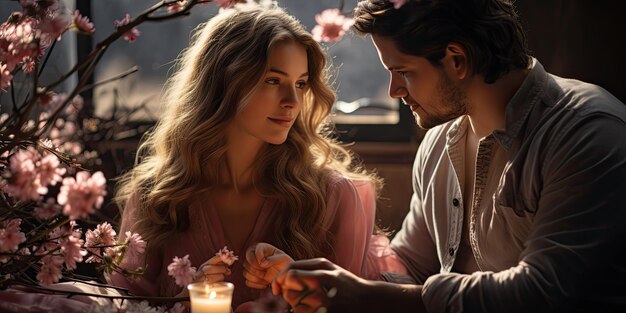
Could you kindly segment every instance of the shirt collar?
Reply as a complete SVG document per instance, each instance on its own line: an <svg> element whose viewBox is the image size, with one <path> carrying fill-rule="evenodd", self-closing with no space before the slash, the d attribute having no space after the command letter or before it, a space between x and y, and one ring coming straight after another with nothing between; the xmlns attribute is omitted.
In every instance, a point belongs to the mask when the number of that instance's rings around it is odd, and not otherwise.
<svg viewBox="0 0 626 313"><path fill-rule="evenodd" d="M530 113L535 104L541 101L542 95L547 84L547 79L549 75L538 60L532 57L531 69L518 90L511 99L507 105L505 111L505 130L494 130L493 135L504 148L509 151L515 141L520 135L520 131L527 122ZM447 133L447 145L453 145L465 135L469 123L466 115L462 115L453 121Z"/></svg>
<svg viewBox="0 0 626 313"><path fill-rule="evenodd" d="M538 60L532 58L531 69L529 73L518 90L511 99L507 105L505 111L505 129L493 131L494 136L508 152L516 140L520 135L520 131L527 122L530 113L532 109L537 103L541 101L541 96L545 89L547 82L548 74Z"/></svg>

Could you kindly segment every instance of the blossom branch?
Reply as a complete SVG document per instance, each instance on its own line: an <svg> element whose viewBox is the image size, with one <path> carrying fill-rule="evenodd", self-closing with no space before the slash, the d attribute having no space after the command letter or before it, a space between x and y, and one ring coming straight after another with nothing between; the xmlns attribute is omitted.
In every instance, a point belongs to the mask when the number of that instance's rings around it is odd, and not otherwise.
<svg viewBox="0 0 626 313"><path fill-rule="evenodd" d="M51 55L53 50L56 45L57 41L55 40L54 40L51 45L47 52L46 57L45 57L39 70L37 75L41 75Z"/></svg>
<svg viewBox="0 0 626 313"><path fill-rule="evenodd" d="M90 85L84 86L79 92L79 93L83 93L82 92L96 87L102 85L124 78L140 70L138 66L134 66L132 67L126 71L115 76L95 83Z"/></svg>
<svg viewBox="0 0 626 313"><path fill-rule="evenodd" d="M106 38L97 44L95 49L86 56L85 60L75 65L71 70L54 82L45 88L47 90L51 90L60 84L76 72L86 66L86 63L96 58L99 51L107 49L109 45L120 38L124 34L146 21L150 20L149 15L161 8L173 3L177 1L172 1L162 0L161 2L156 4L149 8L125 25L118 26L116 31L115 31ZM191 8L197 4L200 0L192 0L184 9L178 12L164 16L156 20L164 20L178 17L186 14Z"/></svg>
<svg viewBox="0 0 626 313"><path fill-rule="evenodd" d="M203 0L193 0L180 11L160 17L151 17L150 15L159 9L167 6L175 2L170 0L162 0L161 2L154 5L126 24L118 26L116 31L111 34L105 39L98 43L93 51L89 53L85 60L77 64L68 72L56 81L40 90L40 94L43 94L57 86L67 79L77 71L83 68L89 63L88 67L83 74L77 86L64 102L53 114L49 121L42 128L38 135L45 133L70 101L82 90L87 81L87 79L93 72L95 66L109 46L123 35L142 23L146 21L160 21L175 18L180 16L187 15L190 9Z"/></svg>
<svg viewBox="0 0 626 313"><path fill-rule="evenodd" d="M22 283L23 282L16 281L13 285L19 285L34 289L34 290L43 291L55 294L66 295L70 298L74 296L91 296L100 298L113 299L136 300L143 301L145 300L156 303L172 303L184 301L189 301L189 297L161 297L139 296L125 296L107 295L92 293L82 292L66 291L43 287L38 286L34 286Z"/></svg>
<svg viewBox="0 0 626 313"><path fill-rule="evenodd" d="M93 56L89 64L83 75L79 80L78 84L70 94L51 116L51 117L40 130L37 136L40 136L47 131L65 108L69 102L73 100L74 98L87 82L90 76L93 72L97 63L100 59L108 47L108 45L104 45L106 46L101 46L93 51L92 50ZM48 88L44 88L41 93L47 92Z"/></svg>

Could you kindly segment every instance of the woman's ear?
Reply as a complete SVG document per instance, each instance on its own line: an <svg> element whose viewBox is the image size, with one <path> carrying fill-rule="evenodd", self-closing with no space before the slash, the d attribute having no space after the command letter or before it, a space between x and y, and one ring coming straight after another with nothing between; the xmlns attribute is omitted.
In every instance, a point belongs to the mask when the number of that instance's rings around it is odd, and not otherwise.
<svg viewBox="0 0 626 313"><path fill-rule="evenodd" d="M444 65L449 74L460 80L466 79L469 74L469 65L467 53L465 47L458 43L453 42L448 44L445 51L444 61Z"/></svg>

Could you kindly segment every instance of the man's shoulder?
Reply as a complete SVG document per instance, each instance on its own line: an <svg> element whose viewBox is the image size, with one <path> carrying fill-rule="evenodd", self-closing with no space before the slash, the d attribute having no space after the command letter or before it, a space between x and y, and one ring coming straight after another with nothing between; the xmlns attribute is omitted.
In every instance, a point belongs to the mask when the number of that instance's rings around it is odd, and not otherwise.
<svg viewBox="0 0 626 313"><path fill-rule="evenodd" d="M612 94L608 91L600 86L590 83L574 79L564 78L552 75L560 89L561 93L555 104L559 105L566 110L575 112L577 115L584 116L596 114L610 115L626 122L626 105Z"/></svg>

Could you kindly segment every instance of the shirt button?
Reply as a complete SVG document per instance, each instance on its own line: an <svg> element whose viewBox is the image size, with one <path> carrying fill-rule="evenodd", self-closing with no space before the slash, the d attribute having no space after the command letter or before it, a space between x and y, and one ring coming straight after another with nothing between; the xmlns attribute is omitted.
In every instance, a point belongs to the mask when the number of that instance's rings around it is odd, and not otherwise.
<svg viewBox="0 0 626 313"><path fill-rule="evenodd" d="M453 256L455 251L454 252L454 248L449 248L449 255L452 256Z"/></svg>
<svg viewBox="0 0 626 313"><path fill-rule="evenodd" d="M452 202L455 207L458 207L460 203L458 199L456 198L454 198Z"/></svg>

